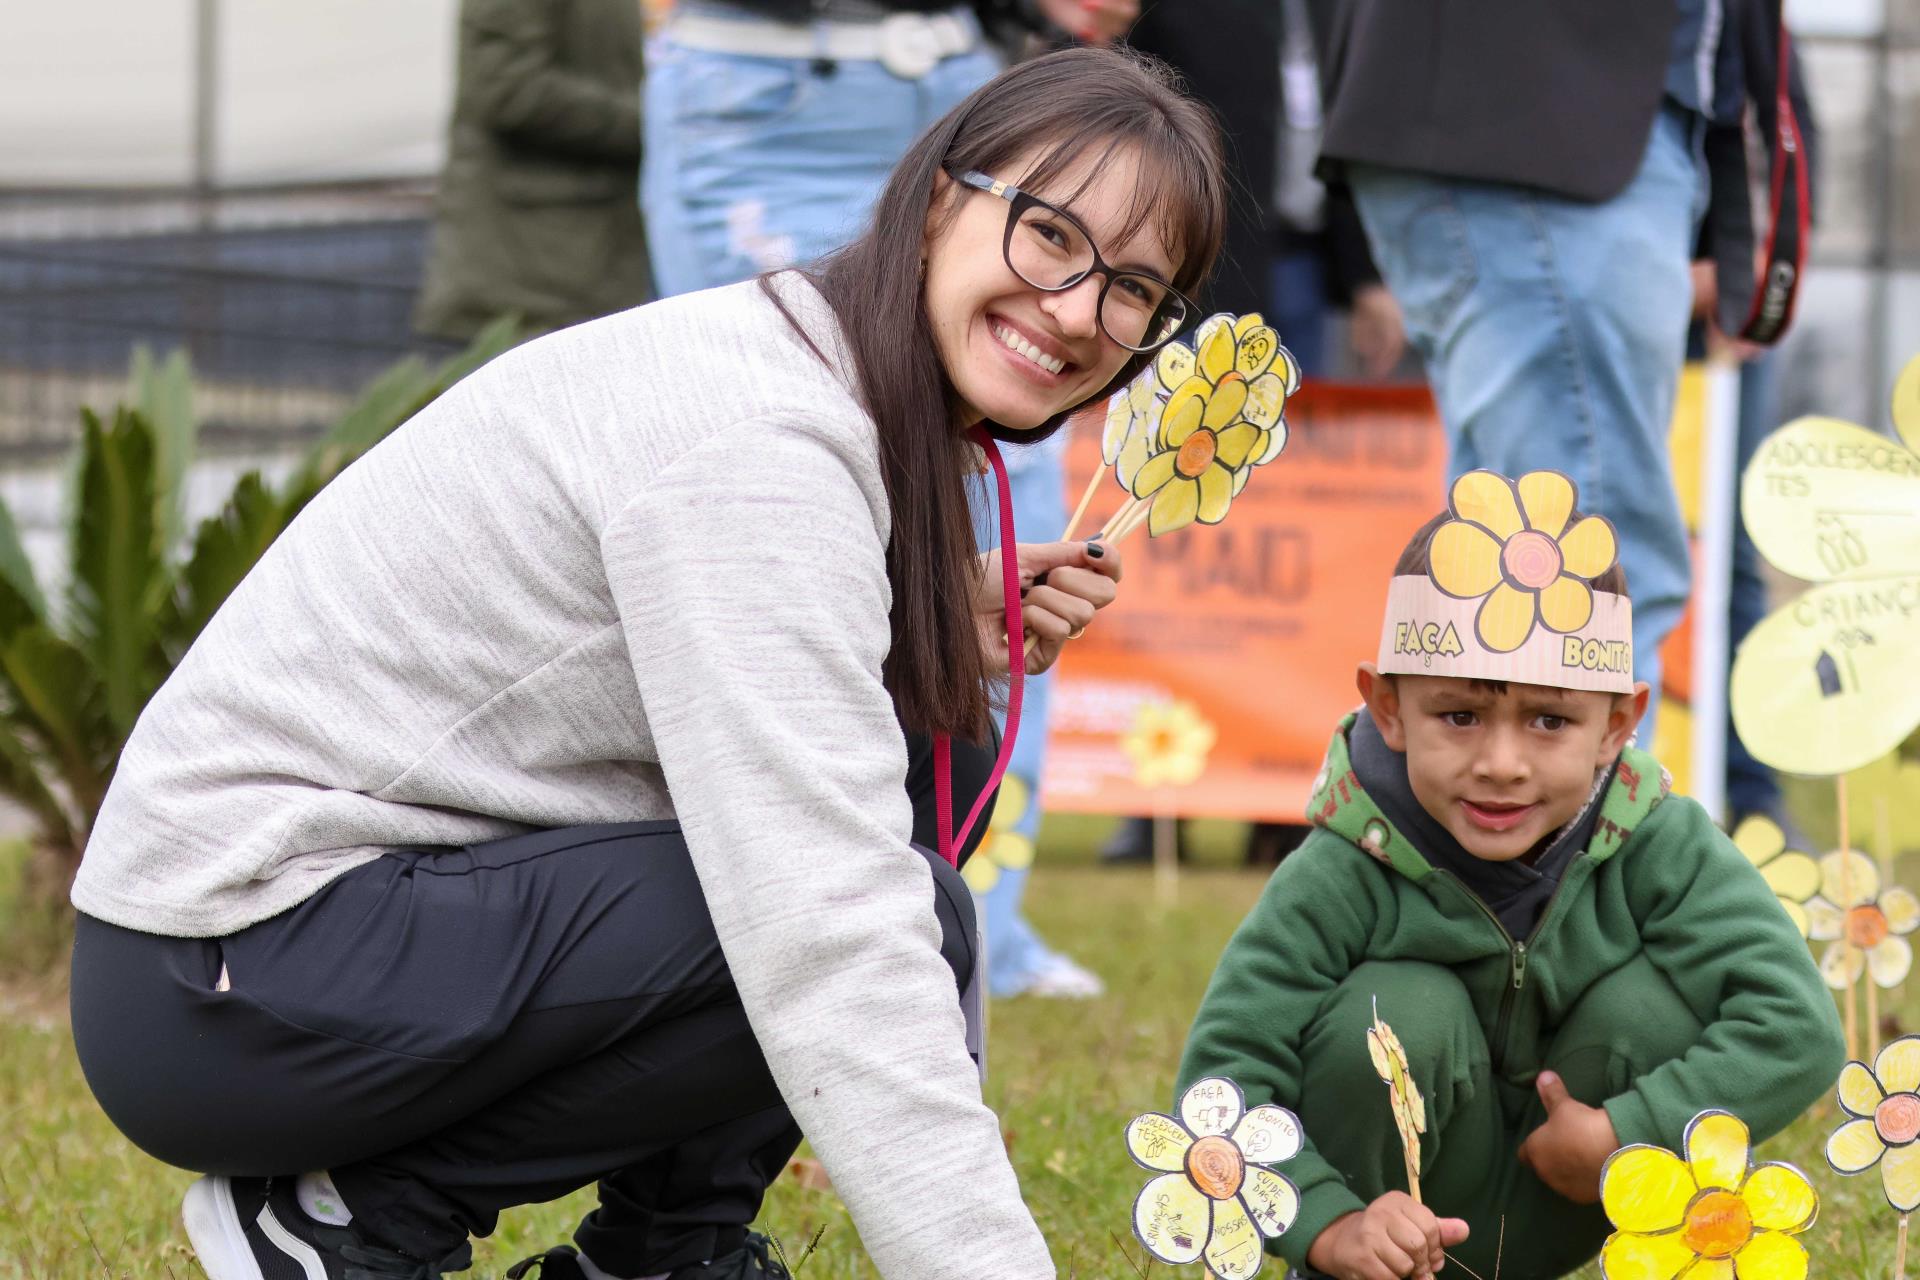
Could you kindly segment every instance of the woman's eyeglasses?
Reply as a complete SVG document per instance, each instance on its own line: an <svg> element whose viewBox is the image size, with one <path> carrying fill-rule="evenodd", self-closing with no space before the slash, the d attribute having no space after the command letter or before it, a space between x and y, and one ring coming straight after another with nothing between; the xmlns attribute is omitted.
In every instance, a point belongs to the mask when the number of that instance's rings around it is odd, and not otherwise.
<svg viewBox="0 0 1920 1280"><path fill-rule="evenodd" d="M1039 198L975 170L953 176L957 182L1010 202L1003 251L1007 266L1028 285L1046 292L1065 292L1096 271L1106 277L1097 302L1100 327L1113 342L1134 352L1151 352L1168 342L1184 325L1192 307L1170 283L1143 272L1117 269L1104 262L1086 229L1069 214Z"/></svg>

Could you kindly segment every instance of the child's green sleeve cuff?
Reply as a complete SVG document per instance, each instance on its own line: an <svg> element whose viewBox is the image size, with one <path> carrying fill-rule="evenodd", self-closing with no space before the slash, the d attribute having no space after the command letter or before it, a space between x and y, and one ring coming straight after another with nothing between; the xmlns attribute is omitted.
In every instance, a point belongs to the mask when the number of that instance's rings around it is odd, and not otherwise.
<svg viewBox="0 0 1920 1280"><path fill-rule="evenodd" d="M1609 1118L1619 1145L1646 1144L1662 1146L1666 1144L1645 1098L1638 1091L1630 1091L1605 1100L1602 1105Z"/></svg>
<svg viewBox="0 0 1920 1280"><path fill-rule="evenodd" d="M1305 1272L1307 1255L1318 1236L1331 1222L1348 1213L1364 1210L1367 1205L1335 1175L1303 1191L1300 1210L1292 1226L1278 1238L1267 1243L1268 1251L1279 1255L1295 1268ZM1284 1166L1276 1166L1284 1172L1293 1172Z"/></svg>

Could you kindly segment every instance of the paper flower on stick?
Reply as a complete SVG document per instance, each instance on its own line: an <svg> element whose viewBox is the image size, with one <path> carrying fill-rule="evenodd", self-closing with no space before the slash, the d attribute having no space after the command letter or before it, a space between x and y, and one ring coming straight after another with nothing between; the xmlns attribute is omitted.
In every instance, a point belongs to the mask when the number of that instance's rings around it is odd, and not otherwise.
<svg viewBox="0 0 1920 1280"><path fill-rule="evenodd" d="M1841 1174L1856 1175L1879 1165L1883 1189L1891 1207L1905 1215L1920 1207L1920 1109L1920 1036L1907 1036L1892 1041L1879 1052L1871 1069L1859 1061L1849 1062L1842 1070L1837 1087L1837 1101L1849 1117L1831 1134L1825 1150L1829 1165Z"/></svg>
<svg viewBox="0 0 1920 1280"><path fill-rule="evenodd" d="M1423 1098L1413 1078L1404 1048L1397 1036L1380 1017L1376 999L1372 1024L1367 1030L1367 1043L1370 1057L1379 1078L1389 1086L1392 1113L1405 1155L1410 1192L1418 1199L1418 1178L1422 1168L1420 1136L1425 1133L1427 1124Z"/></svg>
<svg viewBox="0 0 1920 1280"><path fill-rule="evenodd" d="M1892 415L1901 439L1892 439L1849 422L1823 417L1798 418L1766 438L1742 480L1746 526L1757 548L1777 569L1818 584L1757 624L1741 647L1731 673L1730 702L1738 732L1755 757L1778 769L1814 776L1843 774L1885 756L1920 725L1920 681L1912 677L1920 646L1920 488L1920 357L1906 365L1895 386Z"/></svg>
<svg viewBox="0 0 1920 1280"><path fill-rule="evenodd" d="M1033 838L1014 830L1025 816L1030 804L1030 787L1016 775L1009 773L1003 776L987 830L980 845L962 870L962 876L975 893L983 894L991 890L1005 870L1022 870L1032 866L1035 855Z"/></svg>
<svg viewBox="0 0 1920 1280"><path fill-rule="evenodd" d="M1822 957L1821 968L1831 988L1849 989L1865 970L1880 988L1890 988L1904 980L1912 966L1913 952L1907 937L1920 927L1920 899L1902 886L1882 886L1880 871L1872 859L1857 851L1829 852L1820 862L1821 894L1807 904L1810 938L1831 943Z"/></svg>
<svg viewBox="0 0 1920 1280"><path fill-rule="evenodd" d="M1217 739L1217 730L1190 701L1178 700L1167 702L1142 704L1137 711L1132 728L1122 737L1121 746L1134 765L1136 782L1143 788L1186 786L1199 778L1205 769L1208 756Z"/></svg>
<svg viewBox="0 0 1920 1280"><path fill-rule="evenodd" d="M1304 1143L1299 1121L1290 1110L1269 1103L1247 1110L1241 1089L1230 1079L1214 1077L1195 1082L1181 1097L1177 1117L1153 1112L1136 1117L1126 1128L1127 1151L1142 1168L1159 1173L1140 1191L1133 1208L1134 1232L1154 1257L1173 1266L1203 1260L1209 1272L1222 1280L1243 1280L1258 1273L1264 1258L1262 1238L1277 1237L1291 1226L1299 1210L1299 1193L1290 1180L1266 1167L1295 1156Z"/></svg>
<svg viewBox="0 0 1920 1280"><path fill-rule="evenodd" d="M1495 653L1509 653L1523 646L1537 624L1562 635L1582 629L1593 614L1592 581L1616 562L1618 545L1612 525L1602 517L1588 515L1569 525L1576 494L1572 481L1558 472L1534 471L1515 481L1485 470L1465 473L1454 484L1448 501L1453 518L1435 530L1430 549L1431 579L1445 594L1461 599L1485 597L1474 622L1481 644Z"/></svg>
<svg viewBox="0 0 1920 1280"><path fill-rule="evenodd" d="M1821 868L1810 853L1787 849L1787 837L1778 823L1762 815L1747 817L1732 834L1733 843L1761 874L1803 937L1809 936L1809 923L1806 905L1821 887Z"/></svg>
<svg viewBox="0 0 1920 1280"><path fill-rule="evenodd" d="M1224 315L1211 316L1197 331L1195 348L1169 343L1155 360L1152 376L1168 394L1148 443L1149 456L1132 468L1125 441L1116 455L1116 472L1136 499L1151 500L1148 529L1156 537L1197 521L1215 525L1224 519L1233 498L1243 490L1251 470L1278 457L1286 442L1285 400L1299 385L1298 365L1257 313L1235 318Z"/></svg>
<svg viewBox="0 0 1920 1280"><path fill-rule="evenodd" d="M1819 1199L1803 1172L1783 1162L1753 1166L1747 1125L1728 1112L1711 1109L1696 1116L1686 1128L1683 1159L1662 1148L1639 1143L1621 1148L1605 1161L1601 1178L1601 1202L1616 1231L1606 1240L1600 1255L1601 1274L1609 1280L1786 1280L1805 1280L1809 1253L1795 1237L1813 1224Z"/></svg>

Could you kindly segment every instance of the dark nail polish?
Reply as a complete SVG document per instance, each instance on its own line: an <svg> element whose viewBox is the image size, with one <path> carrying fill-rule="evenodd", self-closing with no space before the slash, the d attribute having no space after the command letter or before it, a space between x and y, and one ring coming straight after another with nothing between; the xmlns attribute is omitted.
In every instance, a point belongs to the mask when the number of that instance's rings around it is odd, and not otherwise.
<svg viewBox="0 0 1920 1280"><path fill-rule="evenodd" d="M1088 542L1086 550L1089 557L1098 559L1105 557L1106 551L1096 539Z"/></svg>

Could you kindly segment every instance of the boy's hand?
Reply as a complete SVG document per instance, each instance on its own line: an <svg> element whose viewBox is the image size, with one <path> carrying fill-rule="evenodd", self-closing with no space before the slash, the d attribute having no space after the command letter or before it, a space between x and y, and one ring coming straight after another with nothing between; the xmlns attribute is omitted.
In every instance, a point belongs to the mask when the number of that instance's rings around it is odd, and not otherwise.
<svg viewBox="0 0 1920 1280"><path fill-rule="evenodd" d="M1578 1205L1598 1202L1601 1168L1620 1143L1604 1108L1589 1107L1571 1098L1563 1081L1555 1073L1542 1071L1535 1082L1547 1112L1547 1121L1528 1136L1517 1155L1549 1188Z"/></svg>
<svg viewBox="0 0 1920 1280"><path fill-rule="evenodd" d="M1340 1280L1399 1280L1432 1276L1444 1266L1443 1248L1458 1245L1468 1237L1468 1226L1462 1219L1442 1219L1403 1192L1391 1191L1374 1200L1364 1211L1350 1213L1334 1220L1315 1238L1306 1260L1309 1268Z"/></svg>

